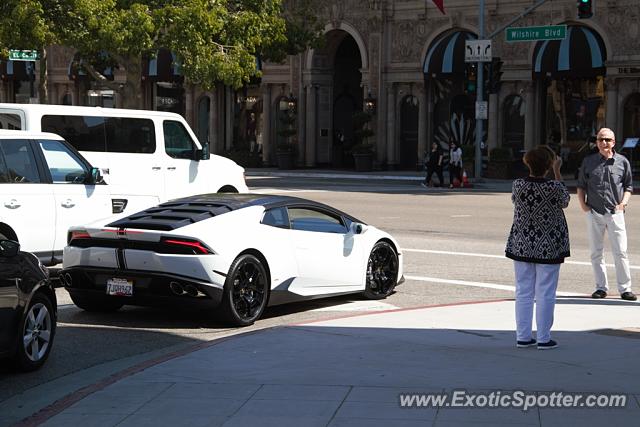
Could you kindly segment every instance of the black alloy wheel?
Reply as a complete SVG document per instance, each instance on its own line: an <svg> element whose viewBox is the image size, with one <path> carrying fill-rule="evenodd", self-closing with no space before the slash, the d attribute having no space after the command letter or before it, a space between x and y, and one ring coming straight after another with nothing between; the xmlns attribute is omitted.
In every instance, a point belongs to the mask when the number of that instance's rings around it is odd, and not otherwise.
<svg viewBox="0 0 640 427"><path fill-rule="evenodd" d="M20 323L18 338L17 352L15 356L15 362L18 368L23 371L32 371L37 369L43 365L50 354L53 343L56 330L56 320L53 305L49 297L43 293L38 293L33 296L28 308L26 314Z"/></svg>
<svg viewBox="0 0 640 427"><path fill-rule="evenodd" d="M244 254L235 259L231 267L225 283L222 309L226 319L234 325L241 326L247 326L253 324L262 314L266 306L268 295L268 288L269 282L265 267L259 259L253 255L249 254Z"/></svg>
<svg viewBox="0 0 640 427"><path fill-rule="evenodd" d="M367 299L383 299L390 295L393 291L397 282L399 262L397 253L389 243L384 241L378 241L372 250L367 263L366 284L364 294Z"/></svg>

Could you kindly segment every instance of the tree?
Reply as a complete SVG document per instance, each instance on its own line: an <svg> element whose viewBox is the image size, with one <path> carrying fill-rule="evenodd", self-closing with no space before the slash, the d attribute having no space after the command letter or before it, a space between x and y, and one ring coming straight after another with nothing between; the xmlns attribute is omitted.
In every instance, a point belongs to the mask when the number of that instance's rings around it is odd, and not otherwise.
<svg viewBox="0 0 640 427"><path fill-rule="evenodd" d="M77 59L92 78L119 93L123 108L142 108L142 95L141 80L144 62L156 55L160 48L168 49L175 53L185 79L206 89L213 88L218 82L238 88L260 73L255 64L258 57L280 61L290 54L303 50L310 42L319 38L317 19L313 16L310 0L289 0L302 6L299 11L295 7L285 13L281 0L9 0L2 8L3 14L0 22L8 21L7 16L22 8L39 10L43 25L30 28L29 22L34 19L20 16L13 28L24 41L39 40L33 33L34 28L44 28L51 37L42 39L42 44L55 41L78 50ZM125 85L109 80L101 72L105 64L121 67L126 73Z"/></svg>
<svg viewBox="0 0 640 427"><path fill-rule="evenodd" d="M47 55L46 47L57 42L57 36L53 30L54 26L50 16L45 9L54 2L46 0L4 0L0 5L0 58L7 59L10 49L23 49L38 50L40 54L40 100L45 103L47 99L47 69L46 65Z"/></svg>

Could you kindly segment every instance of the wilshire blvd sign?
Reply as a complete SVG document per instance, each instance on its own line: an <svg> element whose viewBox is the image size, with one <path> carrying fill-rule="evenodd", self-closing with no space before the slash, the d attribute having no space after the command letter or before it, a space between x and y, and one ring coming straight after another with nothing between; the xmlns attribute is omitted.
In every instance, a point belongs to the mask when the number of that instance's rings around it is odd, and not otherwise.
<svg viewBox="0 0 640 427"><path fill-rule="evenodd" d="M553 26L518 27L510 27L506 29L506 42L520 42L546 40L562 40L566 38L567 26L565 25L557 25Z"/></svg>
<svg viewBox="0 0 640 427"><path fill-rule="evenodd" d="M34 50L23 50L11 49L9 52L9 59L15 61L34 61L40 58L38 51Z"/></svg>

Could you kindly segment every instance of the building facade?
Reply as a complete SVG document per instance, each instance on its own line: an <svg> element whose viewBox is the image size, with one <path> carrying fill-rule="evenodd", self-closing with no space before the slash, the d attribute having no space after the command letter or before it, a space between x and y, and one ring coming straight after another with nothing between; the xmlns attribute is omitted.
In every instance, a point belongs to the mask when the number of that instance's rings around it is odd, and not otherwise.
<svg viewBox="0 0 640 427"><path fill-rule="evenodd" d="M201 140L210 142L213 153L247 152L259 154L264 165L275 165L278 146L291 141L297 148L297 166L352 168L351 150L356 138L352 117L368 103L372 115L370 140L374 145L377 168L416 170L422 164L423 154L433 141L445 146L452 139L463 145L463 151L473 151L475 136L476 66L464 62L465 40L478 39L478 1L445 0L446 16L427 0L319 0L316 7L324 25L322 46L288 58L285 64L262 63L262 78L237 91L220 85L211 91L203 91L183 79L169 52L161 52L146 65L144 76L144 108L172 110L184 114ZM498 146L510 149L513 156L541 142L556 146L569 162L578 163L575 154L588 150L588 140L602 125L614 129L619 141L640 136L640 3L636 0L597 1L593 18L578 20L575 0L549 1L513 25L517 27L548 25L567 25L565 40L507 42L503 31L492 38L492 53L503 62L501 84L488 93L488 119L482 135L486 152ZM117 97L74 70L73 51L57 47L49 53L49 102L63 104L118 106ZM37 97L38 67L4 63L1 69L0 100L7 102L27 102ZM485 34L491 34L532 5L531 1L485 0ZM115 69L113 80L125 78Z"/></svg>

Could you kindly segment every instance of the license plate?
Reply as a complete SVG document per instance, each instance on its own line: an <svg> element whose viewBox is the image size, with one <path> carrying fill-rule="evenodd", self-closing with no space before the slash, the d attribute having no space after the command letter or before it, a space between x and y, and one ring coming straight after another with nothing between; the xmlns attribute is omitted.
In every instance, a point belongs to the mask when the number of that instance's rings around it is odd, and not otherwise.
<svg viewBox="0 0 640 427"><path fill-rule="evenodd" d="M107 280L106 294L114 296L126 296L131 297L133 294L133 282L129 280L120 278L113 278Z"/></svg>

